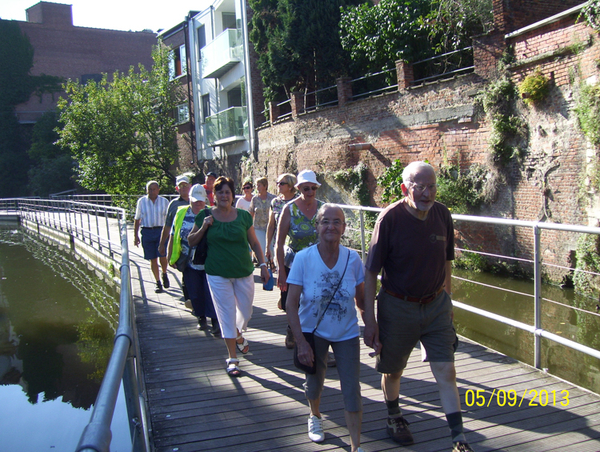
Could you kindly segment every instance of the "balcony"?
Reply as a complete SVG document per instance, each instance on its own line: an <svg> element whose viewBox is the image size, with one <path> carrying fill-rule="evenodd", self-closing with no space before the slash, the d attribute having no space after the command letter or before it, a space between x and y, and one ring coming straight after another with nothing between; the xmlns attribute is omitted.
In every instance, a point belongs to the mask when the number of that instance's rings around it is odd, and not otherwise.
<svg viewBox="0 0 600 452"><path fill-rule="evenodd" d="M242 40L239 35L239 31L235 29L228 29L223 32L213 41L201 49L202 78L217 78L223 75L242 60L243 56L243 51Z"/></svg>
<svg viewBox="0 0 600 452"><path fill-rule="evenodd" d="M232 107L206 118L205 127L207 143L212 146L218 145L222 145L239 141L247 140L248 134L247 111L246 107Z"/></svg>

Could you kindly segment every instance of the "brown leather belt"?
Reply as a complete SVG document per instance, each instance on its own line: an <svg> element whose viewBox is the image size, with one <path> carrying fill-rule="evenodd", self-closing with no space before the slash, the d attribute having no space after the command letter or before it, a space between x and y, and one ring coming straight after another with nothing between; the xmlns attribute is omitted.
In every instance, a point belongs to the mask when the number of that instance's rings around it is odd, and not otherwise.
<svg viewBox="0 0 600 452"><path fill-rule="evenodd" d="M405 301L421 303L422 304L427 304L434 300L441 294L444 289L444 286L441 286L435 293L425 296L421 298L400 294L394 292L387 289L385 289L385 292L394 297Z"/></svg>

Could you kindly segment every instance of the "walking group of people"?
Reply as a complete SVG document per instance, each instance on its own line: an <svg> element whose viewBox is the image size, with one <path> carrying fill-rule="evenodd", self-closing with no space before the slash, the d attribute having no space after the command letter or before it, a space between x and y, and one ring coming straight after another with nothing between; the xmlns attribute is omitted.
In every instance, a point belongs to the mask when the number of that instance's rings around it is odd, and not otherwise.
<svg viewBox="0 0 600 452"><path fill-rule="evenodd" d="M178 252L188 253L206 237L209 246L203 269L190 262L184 272L184 284L196 294L201 291L200 284L188 282L203 275L210 295L192 305L211 318L215 314L228 350L227 371L230 376L241 376L237 352L248 353L249 345L243 334L251 317L254 292L252 251L264 282L268 281L267 263L275 257L277 268L277 284L281 292L278 306L287 313L288 329L285 342L288 348L296 348L298 366L313 366L306 374L304 387L309 406L308 435L313 442L323 442L325 437L320 401L327 369L329 349L333 349L341 386L352 452L361 451L362 400L360 386L360 332L358 312L364 323L364 341L376 358L376 370L382 374L381 384L388 413L386 431L393 440L403 446L415 442L400 408L399 399L401 376L413 348L421 342L439 389L442 407L449 425L454 452L472 452L465 438L454 361L458 340L454 329L451 296L451 262L454 258L454 234L451 216L447 208L435 200L437 188L435 170L425 162L413 162L405 168L402 177L403 198L387 207L378 217L365 266L356 252L340 245L346 226L344 211L335 204L324 203L316 197L320 185L313 171L303 170L296 176L286 173L277 178L279 196L269 195L267 178L256 180L257 196L249 196L255 186L248 180L242 185L244 193L234 208L234 181L225 177L217 178L213 186L215 206L208 210L203 207L206 197L199 184L192 187L188 207L179 207L174 216L167 253L173 265ZM162 259L161 252L146 254L145 236L154 231L154 222L143 223L143 217L153 212L144 201L138 203L135 222L142 221L142 241L146 259ZM151 265L159 290L161 283L158 262ZM155 192L148 187L148 200L158 195L158 185ZM169 286L163 266L162 287ZM207 309L209 296L215 311ZM381 287L377 290L380 271ZM135 240L139 242L136 225Z"/></svg>

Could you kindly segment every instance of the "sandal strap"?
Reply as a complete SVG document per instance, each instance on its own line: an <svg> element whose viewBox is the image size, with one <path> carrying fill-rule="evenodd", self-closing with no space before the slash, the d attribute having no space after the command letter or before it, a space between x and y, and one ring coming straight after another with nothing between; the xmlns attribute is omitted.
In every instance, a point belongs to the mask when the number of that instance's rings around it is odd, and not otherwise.
<svg viewBox="0 0 600 452"><path fill-rule="evenodd" d="M239 359L235 358L228 358L227 360L226 358L226 363L229 365L235 364L235 365L239 364Z"/></svg>

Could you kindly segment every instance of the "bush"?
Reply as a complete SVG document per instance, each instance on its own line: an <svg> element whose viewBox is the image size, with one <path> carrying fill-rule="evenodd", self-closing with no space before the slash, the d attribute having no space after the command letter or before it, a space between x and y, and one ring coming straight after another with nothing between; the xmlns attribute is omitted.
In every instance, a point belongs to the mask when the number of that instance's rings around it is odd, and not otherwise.
<svg viewBox="0 0 600 452"><path fill-rule="evenodd" d="M533 105L542 101L549 95L549 81L541 72L537 71L535 73L527 76L519 86L519 92L525 103L529 105Z"/></svg>

